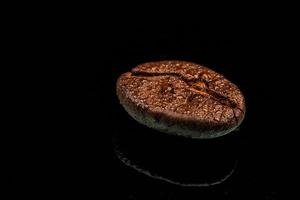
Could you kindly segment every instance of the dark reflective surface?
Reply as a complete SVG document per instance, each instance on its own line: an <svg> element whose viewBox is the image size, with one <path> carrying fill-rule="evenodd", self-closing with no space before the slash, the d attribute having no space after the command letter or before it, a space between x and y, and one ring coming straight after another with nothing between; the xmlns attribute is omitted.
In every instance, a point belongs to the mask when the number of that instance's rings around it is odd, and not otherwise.
<svg viewBox="0 0 300 200"><path fill-rule="evenodd" d="M138 132L124 135L115 134L113 138L113 168L114 172L113 185L116 191L115 197L125 199L198 199L202 197L213 199L223 198L227 199L258 199L262 198L277 199L278 193L272 184L265 185L271 180L264 180L261 176L263 172L258 163L250 163L256 160L248 157L243 146L243 140L240 131L212 140L194 140L162 134L152 131L145 133ZM154 134L148 136L149 132Z"/></svg>
<svg viewBox="0 0 300 200"><path fill-rule="evenodd" d="M124 130L127 134L116 133L113 138L113 146L116 156L126 165L150 177L174 184L189 187L202 187L220 184L231 176L238 165L237 151L236 153L238 139L236 134L231 134L220 138L205 140L200 140L168 135L146 128L147 132L134 132L134 130Z"/></svg>

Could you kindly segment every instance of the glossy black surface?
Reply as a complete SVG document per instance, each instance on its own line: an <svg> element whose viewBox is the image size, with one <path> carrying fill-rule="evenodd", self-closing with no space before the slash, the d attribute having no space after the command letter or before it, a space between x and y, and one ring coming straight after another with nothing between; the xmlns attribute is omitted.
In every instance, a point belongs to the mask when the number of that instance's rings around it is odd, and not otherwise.
<svg viewBox="0 0 300 200"><path fill-rule="evenodd" d="M218 184L228 179L234 172L238 166L238 157L237 152L239 140L238 135L234 134L229 136L212 140L198 140L187 138L173 136L160 133L149 129L146 133L138 130L138 126L133 130L127 129L125 135L122 131L113 135L113 145L114 151L119 160L128 166L138 171L155 179L159 179L172 184L188 187L206 187Z"/></svg>

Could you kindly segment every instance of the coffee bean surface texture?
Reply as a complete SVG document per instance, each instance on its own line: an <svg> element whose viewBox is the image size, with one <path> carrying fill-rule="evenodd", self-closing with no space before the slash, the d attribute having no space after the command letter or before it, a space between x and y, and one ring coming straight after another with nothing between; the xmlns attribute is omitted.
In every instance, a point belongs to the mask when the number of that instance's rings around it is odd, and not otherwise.
<svg viewBox="0 0 300 200"><path fill-rule="evenodd" d="M244 118L245 112L245 101L241 92L237 86L228 80L222 75L204 66L190 62L182 61L158 61L138 65L129 72L122 74L117 81L117 94L121 103L130 116L139 122L149 127L157 130L161 132L183 136L202 139L219 137L230 132L240 125Z"/></svg>

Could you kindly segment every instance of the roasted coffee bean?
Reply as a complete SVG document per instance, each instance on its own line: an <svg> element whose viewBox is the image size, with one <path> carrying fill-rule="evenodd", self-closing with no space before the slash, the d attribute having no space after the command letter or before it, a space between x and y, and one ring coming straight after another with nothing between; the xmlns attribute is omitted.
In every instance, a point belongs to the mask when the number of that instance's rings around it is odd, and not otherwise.
<svg viewBox="0 0 300 200"><path fill-rule="evenodd" d="M137 121L147 126L162 132L183 136L195 138L212 138L221 136L226 134L238 127L244 118L245 112L245 101L240 89L222 75L208 68L198 64L182 61L160 61L142 64L123 74L119 78L117 82L117 94L120 102L128 113Z"/></svg>

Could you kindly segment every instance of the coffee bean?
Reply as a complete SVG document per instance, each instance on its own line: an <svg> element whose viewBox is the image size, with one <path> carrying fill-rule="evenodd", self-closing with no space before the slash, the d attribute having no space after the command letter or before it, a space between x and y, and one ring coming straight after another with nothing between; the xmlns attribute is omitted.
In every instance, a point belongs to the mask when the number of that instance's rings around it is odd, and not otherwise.
<svg viewBox="0 0 300 200"><path fill-rule="evenodd" d="M117 92L120 102L128 113L137 121L147 126L162 132L194 138L212 138L224 135L230 132L240 125L245 115L245 101L243 96L238 87L225 78L224 76L208 68L198 64L182 61L160 61L142 64L123 74L119 78L117 82Z"/></svg>

